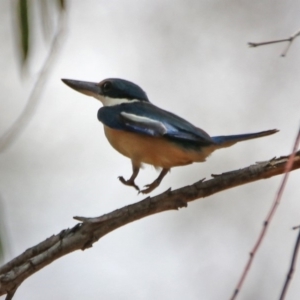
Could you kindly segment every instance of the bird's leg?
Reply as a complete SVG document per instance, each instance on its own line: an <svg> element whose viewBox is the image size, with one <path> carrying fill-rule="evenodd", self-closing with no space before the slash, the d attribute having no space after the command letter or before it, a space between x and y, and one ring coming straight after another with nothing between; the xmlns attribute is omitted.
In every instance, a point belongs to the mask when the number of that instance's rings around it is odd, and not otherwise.
<svg viewBox="0 0 300 300"><path fill-rule="evenodd" d="M171 169L166 169L164 168L159 175L151 184L145 185L146 189L145 189L141 191L140 192L144 194L150 193L152 191L157 187L159 186L162 180L169 171Z"/></svg>
<svg viewBox="0 0 300 300"><path fill-rule="evenodd" d="M124 177L120 176L118 177L121 182L125 185L132 186L137 190L140 191L139 187L136 185L134 181L137 176L138 176L139 170L140 168L134 165L132 165L132 168L133 172L131 176L128 180L125 180Z"/></svg>

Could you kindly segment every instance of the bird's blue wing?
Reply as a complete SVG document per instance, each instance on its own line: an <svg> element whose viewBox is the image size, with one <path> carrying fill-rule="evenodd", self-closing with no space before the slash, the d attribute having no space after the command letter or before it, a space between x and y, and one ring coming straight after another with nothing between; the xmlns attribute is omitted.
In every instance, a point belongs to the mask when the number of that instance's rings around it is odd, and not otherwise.
<svg viewBox="0 0 300 300"><path fill-rule="evenodd" d="M123 124L126 128L134 131L140 133L152 136L161 136L165 135L168 131L165 125L161 122L147 117L141 116L135 114L129 113L122 111L120 114L120 118Z"/></svg>
<svg viewBox="0 0 300 300"><path fill-rule="evenodd" d="M178 142L184 142L202 145L207 145L214 144L214 142L207 133L176 115L157 107L150 103L136 102L131 103L124 103L120 105L102 107L98 112L98 119L107 126L114 129L128 131L157 137L162 136Z"/></svg>

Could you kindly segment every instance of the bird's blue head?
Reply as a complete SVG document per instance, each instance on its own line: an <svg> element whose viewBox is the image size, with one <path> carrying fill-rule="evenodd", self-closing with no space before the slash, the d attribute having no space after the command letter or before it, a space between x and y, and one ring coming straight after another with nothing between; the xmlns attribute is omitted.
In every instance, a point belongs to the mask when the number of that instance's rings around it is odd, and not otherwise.
<svg viewBox="0 0 300 300"><path fill-rule="evenodd" d="M129 81L122 79L114 78L110 78L104 80L99 83L81 81L66 79L61 80L70 87L81 93L91 96L101 101L104 106L110 106L137 101L150 102L145 92L137 85Z"/></svg>

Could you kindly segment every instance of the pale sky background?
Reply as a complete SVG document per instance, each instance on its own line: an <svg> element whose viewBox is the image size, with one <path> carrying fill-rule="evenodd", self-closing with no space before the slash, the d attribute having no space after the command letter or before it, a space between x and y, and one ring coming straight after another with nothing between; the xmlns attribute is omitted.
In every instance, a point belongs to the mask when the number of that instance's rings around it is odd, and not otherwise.
<svg viewBox="0 0 300 300"><path fill-rule="evenodd" d="M242 143L213 154L206 163L172 169L158 189L150 194L156 195L171 187L175 189L195 182L204 177L244 167L255 162L290 153L300 122L300 40L295 41L286 58L279 57L286 45L282 44L249 49L247 43L287 37L299 29L300 1L252 1L144 0L74 1L70 2L67 36L34 117L20 138L4 153L0 154L1 232L6 238L5 257L7 261L48 237L76 224L72 216L98 216L143 199L134 189L122 185L116 177L122 175L128 178L131 174L130 161L113 150L104 137L103 129L96 116L101 104L94 99L75 92L60 82L61 77L96 82L108 77L120 77L137 83L145 90L153 103L180 115L214 136L252 132L276 128L281 130L276 135ZM26 280L17 291L14 299L90 299L137 299L212 300L229 299L246 262L279 186L282 176L232 189L192 203L186 208L153 216L128 225L102 238L93 248L83 252L78 251L63 257ZM291 174L281 203L240 295L239 300L266 299L278 299L289 265L297 233L290 228L300 223L300 171ZM25 105L38 69L46 54L47 48L43 42L35 40L30 77L22 79L19 70L13 26L15 22L12 1L0 1L1 27L0 83L1 99L0 135L4 133L20 114ZM291 300L300 298L300 270L296 270L287 299ZM158 175L152 166L142 170L136 182L141 186L150 182ZM35 29L41 37L38 22Z"/></svg>

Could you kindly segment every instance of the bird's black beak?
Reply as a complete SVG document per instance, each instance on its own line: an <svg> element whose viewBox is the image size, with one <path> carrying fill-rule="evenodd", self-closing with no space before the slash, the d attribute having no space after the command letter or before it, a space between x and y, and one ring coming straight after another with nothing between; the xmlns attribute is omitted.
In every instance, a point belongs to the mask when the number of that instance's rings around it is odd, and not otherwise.
<svg viewBox="0 0 300 300"><path fill-rule="evenodd" d="M97 84L99 83L81 81L75 80L65 79L61 79L64 83L73 89L77 91L86 95L96 97L94 96L102 95L101 87Z"/></svg>

